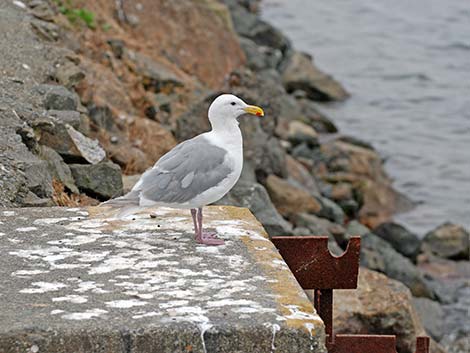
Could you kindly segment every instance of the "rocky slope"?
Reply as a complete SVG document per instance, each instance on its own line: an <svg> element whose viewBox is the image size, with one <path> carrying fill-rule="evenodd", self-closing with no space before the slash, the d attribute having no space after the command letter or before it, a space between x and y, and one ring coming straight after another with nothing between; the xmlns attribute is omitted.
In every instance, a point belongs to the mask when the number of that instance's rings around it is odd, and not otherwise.
<svg viewBox="0 0 470 353"><path fill-rule="evenodd" d="M36 206L93 204L120 195L144 171L178 142L208 129L207 108L214 97L223 92L232 92L248 102L262 106L266 112L265 119L241 119L245 148L245 164L242 177L235 187L220 203L249 207L271 235L298 235L325 234L330 236L332 247L338 253L344 248L351 233L363 235L362 265L405 283L415 296L454 308L458 299L444 290L447 280L431 270L437 256L445 257L445 266L460 267L452 281L459 290L465 290L464 273L468 267L468 233L447 228L427 237L423 245L417 237L395 225L387 223L394 212L410 207L410 201L393 189L391 180L384 171L382 159L368 143L340 134L332 121L321 112L321 103L347 99L348 94L340 84L315 66L311 57L295 50L289 39L273 26L259 19L256 13L257 1L239 0L156 1L144 0L137 2L108 0L94 1L31 0L27 1L3 1L0 5L0 48L5 55L0 55L0 127L0 206ZM465 341L467 330L463 328L451 339L444 338L458 331L450 331L435 340L444 340L449 347L457 340ZM449 309L456 321L462 320L462 311ZM440 243L450 243L441 250Z"/></svg>

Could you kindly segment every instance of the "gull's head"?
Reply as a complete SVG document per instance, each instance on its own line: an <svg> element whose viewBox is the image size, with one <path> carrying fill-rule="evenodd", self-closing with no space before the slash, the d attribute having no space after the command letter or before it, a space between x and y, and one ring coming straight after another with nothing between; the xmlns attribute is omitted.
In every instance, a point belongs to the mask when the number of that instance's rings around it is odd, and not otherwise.
<svg viewBox="0 0 470 353"><path fill-rule="evenodd" d="M223 123L229 124L233 122L236 122L238 117L244 114L251 114L260 117L264 116L264 111L260 107L246 104L243 100L234 95L228 94L222 94L215 99L212 103L209 108L208 117L214 127L214 124L225 124Z"/></svg>

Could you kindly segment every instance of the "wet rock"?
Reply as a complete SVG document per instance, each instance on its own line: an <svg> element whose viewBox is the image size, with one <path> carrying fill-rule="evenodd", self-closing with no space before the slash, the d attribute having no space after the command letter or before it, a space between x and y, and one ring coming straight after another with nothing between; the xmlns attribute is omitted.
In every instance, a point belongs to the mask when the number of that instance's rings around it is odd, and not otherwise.
<svg viewBox="0 0 470 353"><path fill-rule="evenodd" d="M78 194L79 192L75 184L72 174L68 165L66 164L58 153L52 149L46 146L40 146L39 157L47 162L49 170L53 178L59 181L64 185L72 192Z"/></svg>
<svg viewBox="0 0 470 353"><path fill-rule="evenodd" d="M401 225L393 222L387 222L380 225L372 231L393 246L398 252L407 257L415 261L418 254L420 250L421 242L417 236L409 231Z"/></svg>
<svg viewBox="0 0 470 353"><path fill-rule="evenodd" d="M230 0L224 0L230 10L230 13L234 27L236 32L243 37L246 37L252 40L259 45L267 46L279 50L283 53L285 53L290 49L291 45L290 40L277 29L268 23L258 18L256 14L250 12L236 1Z"/></svg>
<svg viewBox="0 0 470 353"><path fill-rule="evenodd" d="M250 208L250 210L267 231L270 236L292 235L292 226L281 216L272 203L266 190L262 185L254 182L239 181L231 191L222 199L217 202L217 204L226 205L231 205Z"/></svg>
<svg viewBox="0 0 470 353"><path fill-rule="evenodd" d="M312 194L316 195L320 195L319 188L315 179L309 172L307 168L295 159L288 154L286 157L286 165L288 172L288 178L290 183L296 186L299 186L307 190Z"/></svg>
<svg viewBox="0 0 470 353"><path fill-rule="evenodd" d="M116 164L108 161L92 165L82 164L73 164L69 165L76 184L79 190L90 196L95 197L101 200L105 200L122 195L123 190L123 186L120 167Z"/></svg>
<svg viewBox="0 0 470 353"><path fill-rule="evenodd" d="M244 52L247 59L247 66L251 69L255 71L259 71L271 68L277 68L282 60L282 53L279 49L275 49L265 46L261 46L257 44L252 40L244 37L240 37L240 44Z"/></svg>
<svg viewBox="0 0 470 353"><path fill-rule="evenodd" d="M85 78L85 74L83 70L79 66L73 62L69 60L57 65L52 76L59 84L64 86L69 89L70 89L76 86Z"/></svg>
<svg viewBox="0 0 470 353"><path fill-rule="evenodd" d="M335 292L334 315L335 329L337 333L358 334L388 334L397 336L397 352L402 353L414 353L416 336L424 335L425 331L413 306L411 293L404 285L381 274L361 267L359 273L358 288L354 290L343 290ZM445 352L433 341L430 348L432 353Z"/></svg>
<svg viewBox="0 0 470 353"><path fill-rule="evenodd" d="M351 221L346 230L349 235L361 235L361 265L370 269L384 273L388 276L405 284L410 289L414 296L435 299L435 294L429 286L423 275L420 271L410 260L399 253L388 243L375 234L370 232L370 230L356 221Z"/></svg>
<svg viewBox="0 0 470 353"><path fill-rule="evenodd" d="M269 175L266 181L266 188L273 202L277 209L283 216L287 217L293 214L304 212L309 213L315 213L320 211L321 205L316 199L303 189L301 189L291 184L288 180L282 179L274 175Z"/></svg>
<svg viewBox="0 0 470 353"><path fill-rule="evenodd" d="M77 110L79 99L77 95L66 88L62 86L54 85L42 85L35 87L35 90L44 95L44 107L49 110L61 110L72 111Z"/></svg>
<svg viewBox="0 0 470 353"><path fill-rule="evenodd" d="M444 332L444 311L439 303L431 300L427 298L413 298L413 305L421 320L427 333L434 339L439 342L443 336Z"/></svg>
<svg viewBox="0 0 470 353"><path fill-rule="evenodd" d="M298 52L294 52L287 63L282 74L284 84L288 92L292 92L298 90L302 90L306 92L308 98L319 101L343 100L347 98L348 94L341 85L330 76L322 72L314 65L310 56L306 54Z"/></svg>
<svg viewBox="0 0 470 353"><path fill-rule="evenodd" d="M335 133L339 131L336 126L331 119L330 119L323 113L319 109L315 103L308 99L298 99L297 102L300 108L302 116L302 120L306 123L311 126L319 133Z"/></svg>
<svg viewBox="0 0 470 353"><path fill-rule="evenodd" d="M437 255L438 256L444 258L469 260L470 239L469 241L470 233L461 226L446 222L430 232L426 234L423 240L423 246L422 244L423 251L427 251Z"/></svg>

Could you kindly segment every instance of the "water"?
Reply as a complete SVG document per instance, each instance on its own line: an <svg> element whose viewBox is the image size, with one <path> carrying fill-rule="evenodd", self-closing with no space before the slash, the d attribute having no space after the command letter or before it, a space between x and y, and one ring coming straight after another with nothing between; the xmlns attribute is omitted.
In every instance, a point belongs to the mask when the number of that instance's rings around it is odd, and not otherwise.
<svg viewBox="0 0 470 353"><path fill-rule="evenodd" d="M452 221L470 228L470 0L399 0L395 1L379 0L350 1L344 0L263 0L262 5L262 16L286 33L293 41L295 47L313 55L317 65L343 83L352 95L348 101L327 106L325 110L339 126L342 132L371 141L386 159L386 168L396 188L418 202L418 206L410 212L395 216L397 220L419 234L423 234L444 221Z"/></svg>

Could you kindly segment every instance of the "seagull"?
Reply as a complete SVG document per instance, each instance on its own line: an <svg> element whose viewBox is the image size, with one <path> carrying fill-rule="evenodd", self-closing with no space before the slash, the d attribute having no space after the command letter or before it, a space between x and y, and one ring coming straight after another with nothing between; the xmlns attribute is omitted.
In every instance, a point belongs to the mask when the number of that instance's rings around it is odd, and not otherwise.
<svg viewBox="0 0 470 353"><path fill-rule="evenodd" d="M231 190L238 180L241 174L243 163L243 141L238 119L241 115L250 114L260 117L264 116L264 112L260 107L246 104L243 100L231 94L222 94L213 101L208 110L208 117L212 130L180 143L160 158L153 167L144 172L130 192L123 196L107 201L103 205L135 210L148 207L158 206L182 209L190 209L195 231L195 241L200 244L211 245L224 245L224 240L219 238L216 233L203 231L203 207L219 200Z"/></svg>

